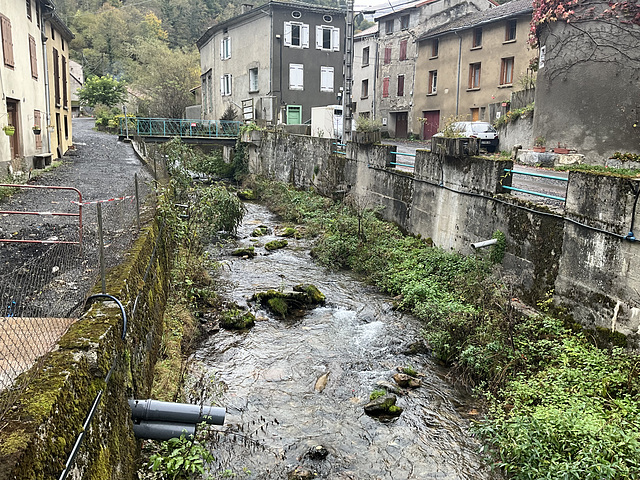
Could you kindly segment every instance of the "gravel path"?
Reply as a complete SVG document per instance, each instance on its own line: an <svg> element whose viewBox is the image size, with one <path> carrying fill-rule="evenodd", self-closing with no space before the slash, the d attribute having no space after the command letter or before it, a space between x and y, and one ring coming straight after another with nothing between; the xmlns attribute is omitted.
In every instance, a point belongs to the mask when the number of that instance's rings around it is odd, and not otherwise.
<svg viewBox="0 0 640 480"><path fill-rule="evenodd" d="M0 307L17 316L66 316L93 285L99 271L97 260L98 247L96 202L124 196L132 197L135 192L134 177L137 173L142 198L148 193L152 177L128 143L119 142L117 136L93 130L94 118L75 118L73 122L73 137L75 149L68 152L61 165L30 179L27 185L74 187L82 193L82 250L76 245L29 243L0 243L0 302ZM7 239L77 242L80 236L79 216L0 214L0 238ZM135 217L135 198L102 203L107 264L112 265L117 263L137 232ZM74 191L27 188L20 190L0 203L1 211L79 213L78 194Z"/></svg>

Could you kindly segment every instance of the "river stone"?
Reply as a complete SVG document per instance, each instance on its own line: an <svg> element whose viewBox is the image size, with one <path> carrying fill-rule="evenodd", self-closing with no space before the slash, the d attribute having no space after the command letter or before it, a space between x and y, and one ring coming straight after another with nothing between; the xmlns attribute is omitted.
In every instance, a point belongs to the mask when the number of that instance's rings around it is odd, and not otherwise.
<svg viewBox="0 0 640 480"><path fill-rule="evenodd" d="M220 324L223 328L231 330L243 330L251 328L255 325L255 316L250 312L236 309L232 309L223 312L220 319Z"/></svg>
<svg viewBox="0 0 640 480"><path fill-rule="evenodd" d="M271 230L268 226L264 225L260 225L253 230L251 234L252 237L258 237L266 235L267 235L273 232Z"/></svg>
<svg viewBox="0 0 640 480"><path fill-rule="evenodd" d="M315 473L300 466L297 466L294 470L288 473L287 480L310 480L318 477Z"/></svg>
<svg viewBox="0 0 640 480"><path fill-rule="evenodd" d="M271 251L283 248L287 246L288 245L288 241L284 239L280 240L274 240L266 243L265 245L265 249L269 251Z"/></svg>
<svg viewBox="0 0 640 480"><path fill-rule="evenodd" d="M285 318L291 313L300 312L300 310L311 308L316 305L324 302L325 297L314 285L308 284L302 284L294 286L293 291L280 291L272 289L264 292L257 292L251 297L251 301L258 301L263 305L269 308L272 312Z"/></svg>
<svg viewBox="0 0 640 480"><path fill-rule="evenodd" d="M381 396L374 399L364 406L364 410L366 414L376 417L385 416L398 416L402 413L403 409L395 405L397 398L394 394L387 394L382 396Z"/></svg>
<svg viewBox="0 0 640 480"><path fill-rule="evenodd" d="M404 395L406 392L402 390L399 386L387 381L381 380L376 383L376 386L387 391L397 395Z"/></svg>
<svg viewBox="0 0 640 480"><path fill-rule="evenodd" d="M254 191L249 189L237 192L237 195L240 199L245 200L255 200L257 197Z"/></svg>
<svg viewBox="0 0 640 480"><path fill-rule="evenodd" d="M329 452L325 446L321 445L316 445L308 450L305 455L307 457L313 460L324 460L328 456Z"/></svg>
<svg viewBox="0 0 640 480"><path fill-rule="evenodd" d="M300 234L299 233L295 228L291 227L285 227L281 232L279 235L283 237L287 237L292 238L290 237L296 238L300 238Z"/></svg>
<svg viewBox="0 0 640 480"><path fill-rule="evenodd" d="M308 298L308 302L311 304L320 304L324 303L326 297L319 290L315 285L309 284L299 284L295 286L294 285L293 290L297 292L302 292L306 294Z"/></svg>
<svg viewBox="0 0 640 480"><path fill-rule="evenodd" d="M245 247L236 249L232 252L232 256L243 257L251 258L255 257L255 253L253 245L249 247Z"/></svg>
<svg viewBox="0 0 640 480"><path fill-rule="evenodd" d="M397 373L392 376L394 380L400 387L407 388L419 388L422 384L420 380L407 374L403 373Z"/></svg>

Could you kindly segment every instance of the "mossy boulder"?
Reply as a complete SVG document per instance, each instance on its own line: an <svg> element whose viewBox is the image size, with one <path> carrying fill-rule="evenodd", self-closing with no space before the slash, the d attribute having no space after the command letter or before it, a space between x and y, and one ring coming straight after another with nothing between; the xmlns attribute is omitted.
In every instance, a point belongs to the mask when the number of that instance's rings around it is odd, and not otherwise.
<svg viewBox="0 0 640 480"><path fill-rule="evenodd" d="M291 315L300 315L306 310L324 302L326 297L313 285L309 284L301 284L295 286L292 291L281 291L272 289L262 292L258 292L253 295L251 299L270 309L275 314L285 318Z"/></svg>
<svg viewBox="0 0 640 480"><path fill-rule="evenodd" d="M252 231L251 236L254 237L258 237L266 235L272 233L271 229L267 226L263 225L260 225Z"/></svg>
<svg viewBox="0 0 640 480"><path fill-rule="evenodd" d="M364 410L367 415L375 417L398 416L404 411L401 407L396 406L397 397L392 394L385 394L378 396L371 395L373 397L369 403L364 406Z"/></svg>
<svg viewBox="0 0 640 480"><path fill-rule="evenodd" d="M237 192L237 196L241 199L244 200L249 200L249 201L258 199L256 194L253 190L247 189L242 191Z"/></svg>
<svg viewBox="0 0 640 480"><path fill-rule="evenodd" d="M279 236L284 237L291 238L295 238L297 239L301 237L300 233L294 228L292 227L286 227L280 232Z"/></svg>
<svg viewBox="0 0 640 480"><path fill-rule="evenodd" d="M269 251L273 251L274 250L283 248L287 246L288 245L288 241L284 239L280 239L282 240L274 240L266 243L265 245L265 249Z"/></svg>
<svg viewBox="0 0 640 480"><path fill-rule="evenodd" d="M220 319L220 326L229 330L245 330L251 328L255 325L255 317L251 312L237 308L233 308L223 312Z"/></svg>
<svg viewBox="0 0 640 480"><path fill-rule="evenodd" d="M239 248L233 251L232 254L233 256L242 257L246 257L251 258L255 257L255 250L253 246L249 246L251 247L245 247Z"/></svg>

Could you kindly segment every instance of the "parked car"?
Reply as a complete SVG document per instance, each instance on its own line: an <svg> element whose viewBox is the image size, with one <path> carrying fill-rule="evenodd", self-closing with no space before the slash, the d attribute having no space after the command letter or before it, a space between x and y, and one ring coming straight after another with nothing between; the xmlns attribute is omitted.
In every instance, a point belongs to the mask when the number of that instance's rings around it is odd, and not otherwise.
<svg viewBox="0 0 640 480"><path fill-rule="evenodd" d="M480 148L484 148L487 152L492 153L497 150L499 143L499 137L497 131L489 122L479 121L472 122L470 121L454 122L450 128L463 137L470 138L477 138L480 142ZM439 132L434 135L436 137L441 137L445 135L441 132Z"/></svg>

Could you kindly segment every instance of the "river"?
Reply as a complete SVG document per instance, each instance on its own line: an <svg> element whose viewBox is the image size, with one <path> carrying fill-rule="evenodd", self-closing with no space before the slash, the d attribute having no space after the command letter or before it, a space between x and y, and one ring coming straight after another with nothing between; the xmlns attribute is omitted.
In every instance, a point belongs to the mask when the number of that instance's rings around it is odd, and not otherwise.
<svg viewBox="0 0 640 480"><path fill-rule="evenodd" d="M420 325L417 320L392 309L391 300L346 272L329 272L315 263L310 256L308 240L289 239L289 247L269 253L258 245L254 259L240 259L229 255L233 248L257 244L249 235L258 225L277 226L279 220L261 205L247 204L248 212L238 232L238 240L222 247L210 247L211 256L225 264L219 274L220 294L244 306L253 293L273 288L289 288L300 283L313 283L326 295L326 304L293 321L279 319L249 301L249 306L258 319L254 328L245 332L221 331L208 337L193 356L193 371L205 370L222 387L217 397L208 400L227 408L225 430L243 432L264 448L223 435L213 448L221 464L231 464L239 478L264 479L285 479L295 468L315 474L312 478L372 480L433 479L490 479L492 474L483 465L478 451L480 446L468 431L469 418L475 413L472 402L444 379L445 371L433 363L426 354L408 354L408 346L419 338ZM410 366L423 374L421 387L397 398L404 413L389 422L367 416L362 409L379 381L391 382L397 367ZM325 390L315 391L316 380L329 371ZM269 235L258 239L260 245L277 237ZM316 450L324 455L309 455Z"/></svg>

